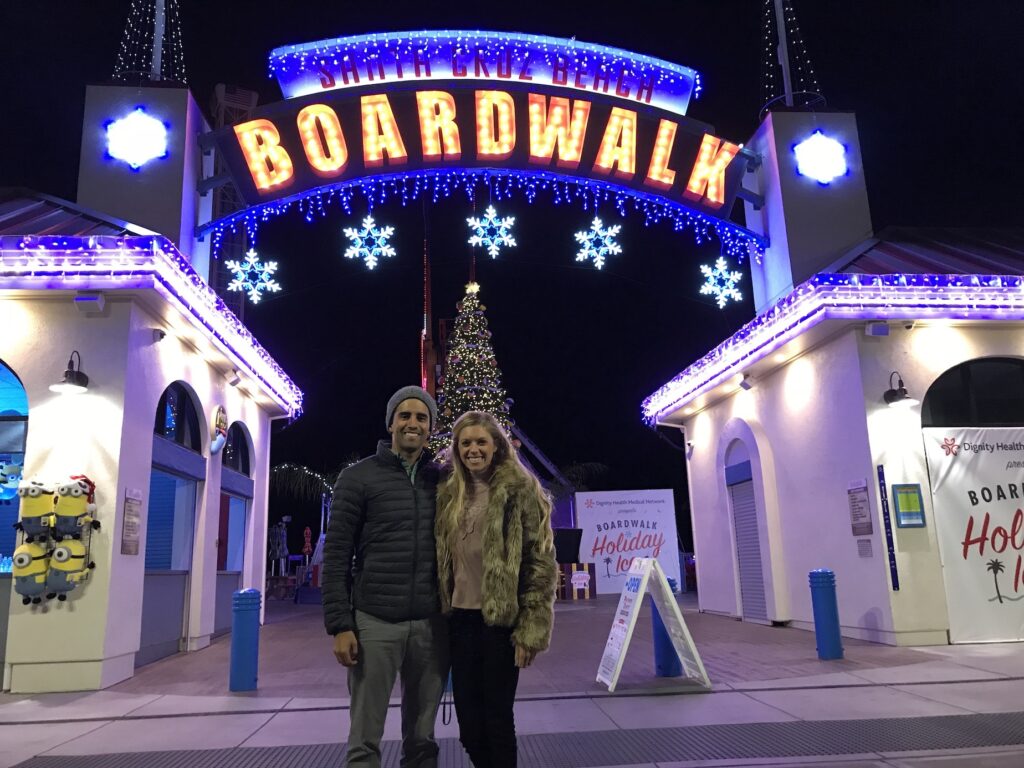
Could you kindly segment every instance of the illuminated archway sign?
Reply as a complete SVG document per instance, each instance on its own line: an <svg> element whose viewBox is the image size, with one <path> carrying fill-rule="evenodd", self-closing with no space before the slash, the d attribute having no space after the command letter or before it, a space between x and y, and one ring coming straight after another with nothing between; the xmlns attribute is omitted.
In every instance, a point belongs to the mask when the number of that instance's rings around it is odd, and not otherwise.
<svg viewBox="0 0 1024 768"><path fill-rule="evenodd" d="M763 250L764 240L727 220L748 162L740 146L716 136L711 126L685 116L689 101L700 89L698 73L688 68L617 49L572 40L494 32L410 32L343 38L277 49L270 54L270 67L287 99L258 110L251 120L217 132L212 136L248 209L201 228L213 232L215 247L225 229L245 225L254 236L258 223L297 204L308 218L336 198L347 210L354 194L363 194L372 204L394 195L406 200L427 193L436 199L462 187L470 196L480 176L500 195L521 191L531 199L540 190L548 189L558 197L580 197L592 205L610 201L624 213L627 203L644 213L648 221L668 218L679 230L691 225L700 239L714 232L731 254Z"/></svg>

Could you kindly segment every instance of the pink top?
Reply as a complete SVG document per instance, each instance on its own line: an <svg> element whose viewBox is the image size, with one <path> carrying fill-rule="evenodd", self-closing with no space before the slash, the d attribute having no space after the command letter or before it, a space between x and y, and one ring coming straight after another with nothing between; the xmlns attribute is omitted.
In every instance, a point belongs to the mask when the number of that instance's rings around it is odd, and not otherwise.
<svg viewBox="0 0 1024 768"><path fill-rule="evenodd" d="M460 518L452 554L453 562L454 588L452 602L453 608L472 610L480 610L482 605L483 554L482 546L484 523L489 497L489 487L487 483L473 480L471 487L467 488L468 496Z"/></svg>

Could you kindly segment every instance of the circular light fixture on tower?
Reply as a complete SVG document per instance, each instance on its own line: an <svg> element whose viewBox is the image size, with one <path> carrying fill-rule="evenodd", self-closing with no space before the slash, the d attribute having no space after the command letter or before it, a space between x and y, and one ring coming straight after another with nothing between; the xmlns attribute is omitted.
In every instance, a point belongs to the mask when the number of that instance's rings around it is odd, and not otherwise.
<svg viewBox="0 0 1024 768"><path fill-rule="evenodd" d="M152 160L168 156L168 127L158 119L148 114L141 105L127 115L106 125L107 151L112 158L126 162L134 170L138 170L144 165Z"/></svg>
<svg viewBox="0 0 1024 768"><path fill-rule="evenodd" d="M846 159L846 147L835 139L827 136L818 129L810 137L795 145L793 149L796 159L798 173L813 179L823 185L828 185L838 177L846 175L849 171Z"/></svg>

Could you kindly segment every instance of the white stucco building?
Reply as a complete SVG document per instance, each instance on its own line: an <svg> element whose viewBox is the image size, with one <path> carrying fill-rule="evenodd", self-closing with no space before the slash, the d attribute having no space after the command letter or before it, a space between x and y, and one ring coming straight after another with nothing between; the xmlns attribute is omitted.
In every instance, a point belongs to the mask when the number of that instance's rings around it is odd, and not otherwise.
<svg viewBox="0 0 1024 768"><path fill-rule="evenodd" d="M644 416L650 423L681 428L684 435L701 610L752 620L814 627L807 572L823 567L835 571L842 634L892 644L943 644L958 639L950 620L951 592L958 588L941 555L940 534L957 541L948 506L934 504L923 429L1013 428L1024 424L1024 234L1017 230L975 232L964 230L894 230L872 235L852 115L770 114L749 145L762 156L762 165L747 184L764 197L763 206L747 208L748 225L769 237L771 243L761 263L751 263L758 316L727 340L684 370L644 401ZM848 151L849 173L826 186L798 174L790 147L814 129L838 136ZM920 525L901 527L893 507L893 486L921 487ZM986 631L984 614L979 612L973 639L1008 639L1015 632ZM1013 456L1006 465L1006 483L1024 486L1024 469L1013 469ZM1024 617L1010 620L1020 639Z"/></svg>
<svg viewBox="0 0 1024 768"><path fill-rule="evenodd" d="M271 421L301 414L302 392L208 285L208 245L193 238L198 216L209 214L209 201L195 191L202 166L210 162L197 143L205 124L187 89L109 87L91 88L87 98L78 204L20 190L0 191L0 322L6 330L0 345L0 465L20 468L21 477L56 484L82 474L95 484L96 518L102 526L87 537L93 570L64 600L42 598L38 604L23 604L9 573L0 575L3 689L19 693L100 689L130 677L137 666L181 650L198 650L230 627L231 592L239 588L263 589L266 557L268 483ZM103 121L134 109L141 99L167 126L167 150L142 171L110 157L104 146ZM23 539L10 526L18 519L19 499L6 487L0 513L0 556L10 556ZM70 357L75 371L89 377L85 392L64 395L50 390L60 380Z"/></svg>

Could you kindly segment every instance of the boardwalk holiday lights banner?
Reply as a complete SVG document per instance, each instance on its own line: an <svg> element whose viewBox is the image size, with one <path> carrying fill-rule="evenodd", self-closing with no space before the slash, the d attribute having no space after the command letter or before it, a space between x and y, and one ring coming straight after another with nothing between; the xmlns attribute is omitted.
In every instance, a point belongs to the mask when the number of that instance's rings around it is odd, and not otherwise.
<svg viewBox="0 0 1024 768"><path fill-rule="evenodd" d="M936 528L943 564L952 642L1007 641L1024 639L1024 429L982 429L928 428L924 433L932 490Z"/></svg>
<svg viewBox="0 0 1024 768"><path fill-rule="evenodd" d="M679 583L679 561L673 493L671 489L601 492L582 492L576 494L576 522L583 531L580 546L580 562L594 562L597 578L597 591L599 595L621 592L635 557L656 558L666 576Z"/></svg>

